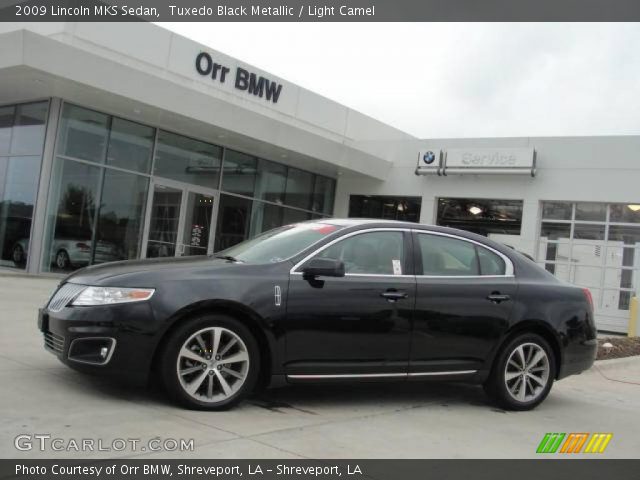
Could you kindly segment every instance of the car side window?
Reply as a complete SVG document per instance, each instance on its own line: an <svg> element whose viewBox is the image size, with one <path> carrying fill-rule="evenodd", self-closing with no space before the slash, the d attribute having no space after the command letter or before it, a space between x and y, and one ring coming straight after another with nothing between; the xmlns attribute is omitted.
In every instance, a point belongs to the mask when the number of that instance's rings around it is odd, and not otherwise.
<svg viewBox="0 0 640 480"><path fill-rule="evenodd" d="M422 259L423 275L440 276L474 276L479 275L479 265L475 247L472 243L450 237L444 236L425 234L418 234L418 241Z"/></svg>
<svg viewBox="0 0 640 480"><path fill-rule="evenodd" d="M360 234L341 240L319 253L316 257L336 259L344 262L346 274L375 274L402 275L405 255L403 233L398 231L381 231Z"/></svg>
<svg viewBox="0 0 640 480"><path fill-rule="evenodd" d="M477 247L477 252L480 265L480 270L482 275L505 275L506 269L505 261L498 255L482 247Z"/></svg>

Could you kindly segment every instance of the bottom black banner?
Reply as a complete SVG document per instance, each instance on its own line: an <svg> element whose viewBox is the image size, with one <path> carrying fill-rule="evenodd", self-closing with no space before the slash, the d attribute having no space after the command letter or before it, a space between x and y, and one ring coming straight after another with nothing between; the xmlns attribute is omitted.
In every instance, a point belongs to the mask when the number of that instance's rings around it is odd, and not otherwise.
<svg viewBox="0 0 640 480"><path fill-rule="evenodd" d="M536 479L541 480L564 479L598 479L609 478L617 480L636 479L640 477L640 460L568 459L541 459L524 460L303 460L81 460L0 460L0 479L43 480L119 480L123 479L136 480L200 479L205 480L276 480L300 479L345 480L405 480L444 479L448 480L493 479Z"/></svg>

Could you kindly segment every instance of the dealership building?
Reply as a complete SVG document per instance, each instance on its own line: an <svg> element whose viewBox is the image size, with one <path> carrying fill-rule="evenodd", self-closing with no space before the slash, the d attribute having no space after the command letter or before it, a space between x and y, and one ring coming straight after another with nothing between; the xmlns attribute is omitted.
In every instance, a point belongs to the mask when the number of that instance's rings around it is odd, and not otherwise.
<svg viewBox="0 0 640 480"><path fill-rule="evenodd" d="M626 332L631 298L637 295L640 270L640 136L449 139L419 139L257 68L151 24L78 23L0 24L0 271L61 275L85 265L124 259L209 254L283 224L335 216L383 218L450 226L473 231L507 244L527 254L558 277L589 288L593 294L599 330Z"/></svg>

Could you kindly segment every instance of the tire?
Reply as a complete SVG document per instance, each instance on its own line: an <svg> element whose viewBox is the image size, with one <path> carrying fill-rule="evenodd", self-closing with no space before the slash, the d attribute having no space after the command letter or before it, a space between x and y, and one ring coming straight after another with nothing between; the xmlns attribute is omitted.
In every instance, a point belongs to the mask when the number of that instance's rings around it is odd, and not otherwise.
<svg viewBox="0 0 640 480"><path fill-rule="evenodd" d="M12 252L12 259L15 265L15 266L19 267L23 266L26 262L26 258L24 252L24 250L20 244L16 244L13 249Z"/></svg>
<svg viewBox="0 0 640 480"><path fill-rule="evenodd" d="M56 253L55 260L55 266L62 270L67 270L71 268L71 263L70 258L66 250L62 249Z"/></svg>
<svg viewBox="0 0 640 480"><path fill-rule="evenodd" d="M490 375L484 386L485 390L491 399L504 409L522 411L533 409L545 399L551 390L555 376L556 368L556 360L552 349L547 341L539 335L532 333L524 333L516 336L507 342L501 350L494 361ZM524 391L521 389L524 381ZM520 360L524 359L524 363Z"/></svg>
<svg viewBox="0 0 640 480"><path fill-rule="evenodd" d="M248 328L234 317L218 314L205 314L188 320L173 332L165 345L160 358L160 376L166 391L173 400L188 408L198 410L226 410L236 405L255 389L260 369L260 354L258 344ZM214 342L218 336L218 349L214 356ZM225 362L224 359L234 359L236 362Z"/></svg>

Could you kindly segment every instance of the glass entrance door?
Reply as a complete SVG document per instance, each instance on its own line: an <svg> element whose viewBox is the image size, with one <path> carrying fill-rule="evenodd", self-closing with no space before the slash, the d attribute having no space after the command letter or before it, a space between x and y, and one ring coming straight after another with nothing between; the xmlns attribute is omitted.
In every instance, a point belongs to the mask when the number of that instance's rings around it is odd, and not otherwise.
<svg viewBox="0 0 640 480"><path fill-rule="evenodd" d="M194 255L204 255L208 253L211 233L215 199L215 192L207 193L191 190L190 188L172 184L154 183L153 192L148 211L148 227L146 237L146 258Z"/></svg>
<svg viewBox="0 0 640 480"><path fill-rule="evenodd" d="M212 220L214 200L214 196L195 192L187 192L186 204L184 210L184 222L181 237L178 246L178 255L206 255L207 253Z"/></svg>
<svg viewBox="0 0 640 480"><path fill-rule="evenodd" d="M157 184L154 187L150 218L150 224L146 252L146 258L165 257L175 256L177 251L177 237L183 191L181 190Z"/></svg>

